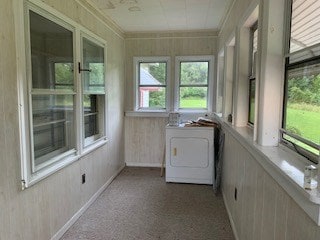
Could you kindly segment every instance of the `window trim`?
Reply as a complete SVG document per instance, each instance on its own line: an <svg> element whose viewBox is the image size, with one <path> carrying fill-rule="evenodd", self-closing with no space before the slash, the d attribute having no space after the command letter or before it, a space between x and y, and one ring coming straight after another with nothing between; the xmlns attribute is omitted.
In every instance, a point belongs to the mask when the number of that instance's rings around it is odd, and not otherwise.
<svg viewBox="0 0 320 240"><path fill-rule="evenodd" d="M250 50L249 48L250 54L249 63L249 67L248 86L249 84L248 91L248 125L253 128L254 124L255 123L250 121L251 110L253 110L251 107L251 89L253 82L256 84L256 66L253 65L256 64L253 54L254 44L254 33L255 31L259 31L258 28L258 19L250 28ZM255 119L255 111L253 111L253 115ZM255 93L254 96L255 98Z"/></svg>
<svg viewBox="0 0 320 240"><path fill-rule="evenodd" d="M19 129L20 151L21 173L21 184L22 190L32 186L38 182L79 159L90 152L100 147L108 142L107 133L107 115L108 111L107 96L107 46L106 41L66 16L41 1L31 0L23 2L14 1L14 12L16 40L16 52L18 97L19 105ZM104 136L85 148L81 145L82 141L81 121L82 116L80 107L82 90L78 80L81 76L74 70L74 90L57 90L55 95L65 94L74 96L74 114L77 118L74 122L75 133L75 139L74 148L56 157L60 158L56 161L55 157L51 158L42 169L34 168L35 172L32 171L34 161L31 154L33 146L30 138L32 134L32 120L29 115L32 114L31 95L40 93L46 95L52 93L47 89L34 89L31 91L30 81L32 81L31 70L31 51L29 14L30 10L61 26L73 32L73 63L76 69L76 64L80 59L80 34L83 33L98 41L104 45L105 57L105 89L104 132Z"/></svg>
<svg viewBox="0 0 320 240"><path fill-rule="evenodd" d="M53 91L49 89L32 88L32 60L31 45L30 22L30 13L31 11L64 28L72 32L73 40L72 38L73 45L75 44L76 28L71 25L67 22L60 18L56 17L51 13L32 4L27 3L24 12L24 18L26 25L24 32L26 37L25 41L26 49L25 48L26 54L27 78L26 77L27 85L27 89L28 93L23 93L27 95L28 101L28 109L27 114L29 133L27 141L30 152L30 168L28 172L29 175L35 175L40 171L45 168L50 168L50 166L55 164L59 162L68 157L74 156L76 151L76 141L74 144L73 148L56 156L52 157L47 161L36 166L35 162L34 141L34 136L33 131L34 127L33 120L33 116L32 97L36 95L50 95L54 96L65 95L72 96L76 95L75 89L71 90L60 90L60 89ZM75 60L75 53L73 50L73 60ZM73 100L73 107L77 103ZM50 152L44 156L50 156ZM74 125L74 134L76 134L75 129L76 129ZM49 64L51 64L51 59L49 59ZM61 150L56 150L53 152L58 152ZM74 79L76 79L75 72L74 74ZM74 85L76 85L76 81L74 81ZM75 115L75 110L73 114Z"/></svg>
<svg viewBox="0 0 320 240"><path fill-rule="evenodd" d="M225 49L224 47L218 52L217 57L216 84L216 88L215 95L216 93L215 100L215 111L214 113L221 118L222 118L223 112L223 102L225 87ZM219 109L220 111L217 110ZM220 91L221 89L221 93ZM220 96L220 100L219 98Z"/></svg>
<svg viewBox="0 0 320 240"><path fill-rule="evenodd" d="M289 60L290 56L286 56L288 57L285 57L285 65L284 88L283 101L282 122L280 132L280 142L284 144L286 146L295 151L299 154L305 157L309 160L316 164L319 162L319 156L316 154L298 145L287 139L285 139L284 135L287 135L302 143L307 145L315 149L319 149L320 151L320 146L315 143L314 143L309 140L302 137L289 132L285 129L286 119L287 118L286 109L288 97L288 79L287 75L289 70L297 68L303 66L308 66L308 63L312 63L316 62L320 63L320 56L313 57L297 62L291 63L290 65Z"/></svg>
<svg viewBox="0 0 320 240"><path fill-rule="evenodd" d="M83 53L82 55L83 47L83 39L85 38L95 44L104 49L104 93L100 92L84 91L84 80L83 75L79 74L79 79L81 79L81 89L80 93L81 95L80 99L81 113L81 126L82 130L81 139L81 149L85 149L94 144L98 142L107 138L107 110L108 112L107 103L107 82L106 78L107 74L107 49L106 42L98 37L97 37L89 32L81 30L80 33L80 47L79 51L80 55L79 59L82 60L79 62L83 63ZM103 120L102 119L103 126L101 137L100 135L100 130L99 133L89 137L85 138L85 129L84 118L86 114L84 112L83 99L83 95L103 95L104 103L103 101L104 107L103 105L104 111L100 116L98 109L97 112L98 120L102 114Z"/></svg>
<svg viewBox="0 0 320 240"><path fill-rule="evenodd" d="M176 56L175 59L175 79L174 100L174 111L181 112L196 112L194 113L200 112L198 113L205 112L212 112L213 102L213 93L215 90L213 89L214 67L214 56L212 55L201 55L197 56ZM208 81L207 85L206 85L208 89L207 92L207 108L180 108L180 85L181 87L180 80L180 70L181 62L197 62L195 61L202 62L208 62ZM196 87L198 86L196 85L191 85Z"/></svg>
<svg viewBox="0 0 320 240"><path fill-rule="evenodd" d="M171 65L171 58L168 56L143 56L141 57L133 57L133 65L134 87L134 92L133 96L134 106L134 111L139 112L169 112L170 108L171 108L170 103L170 94L171 90L170 88L171 82L170 77L171 77L170 73ZM164 85L158 85L161 87L165 87L166 91L166 98L165 102L166 106L165 108L151 108L153 107L145 108L140 108L139 105L140 101L139 100L139 86L140 88L139 79L139 72L140 74L139 68L141 63L154 63L152 62L166 63L166 84ZM144 85L142 86L146 86L148 85Z"/></svg>

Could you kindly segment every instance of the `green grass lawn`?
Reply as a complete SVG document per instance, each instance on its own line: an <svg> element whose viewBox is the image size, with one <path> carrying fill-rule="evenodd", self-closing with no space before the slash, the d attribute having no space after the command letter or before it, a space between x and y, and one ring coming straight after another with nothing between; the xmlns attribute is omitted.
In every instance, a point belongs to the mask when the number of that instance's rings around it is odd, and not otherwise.
<svg viewBox="0 0 320 240"><path fill-rule="evenodd" d="M180 108L207 108L207 104L206 99L192 98L182 98L180 102Z"/></svg>
<svg viewBox="0 0 320 240"><path fill-rule="evenodd" d="M287 129L290 128L298 129L298 130L297 134L301 136L318 144L320 144L320 107L314 106L302 106L297 104L293 104L288 106L287 111Z"/></svg>
<svg viewBox="0 0 320 240"><path fill-rule="evenodd" d="M311 105L303 104L289 104L287 110L287 129L298 129L298 132L293 132L301 136L318 144L320 144L320 106ZM180 104L180 108L206 108L207 106L206 99L192 98L182 98ZM253 119L254 110L253 112L252 110L252 114L251 118ZM251 104L254 109L254 103Z"/></svg>

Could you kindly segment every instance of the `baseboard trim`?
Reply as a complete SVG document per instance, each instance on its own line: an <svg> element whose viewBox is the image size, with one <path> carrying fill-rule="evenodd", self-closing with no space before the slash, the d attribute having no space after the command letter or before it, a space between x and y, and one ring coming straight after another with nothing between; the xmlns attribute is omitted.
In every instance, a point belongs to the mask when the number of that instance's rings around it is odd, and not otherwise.
<svg viewBox="0 0 320 240"><path fill-rule="evenodd" d="M233 232L234 236L236 240L240 240L239 239L235 226L231 213L227 204L227 203L224 192L222 191L221 190L223 198L225 207L227 211L230 222Z"/></svg>
<svg viewBox="0 0 320 240"><path fill-rule="evenodd" d="M80 208L78 212L73 216L71 218L55 235L50 239L52 240L59 240L63 235L78 219L90 206L101 194L110 184L123 169L125 166L126 165L122 165L117 171L98 191L94 194L84 206Z"/></svg>
<svg viewBox="0 0 320 240"><path fill-rule="evenodd" d="M154 167L161 168L161 165L163 164L159 163L144 163L130 162L126 162L126 166L131 167Z"/></svg>

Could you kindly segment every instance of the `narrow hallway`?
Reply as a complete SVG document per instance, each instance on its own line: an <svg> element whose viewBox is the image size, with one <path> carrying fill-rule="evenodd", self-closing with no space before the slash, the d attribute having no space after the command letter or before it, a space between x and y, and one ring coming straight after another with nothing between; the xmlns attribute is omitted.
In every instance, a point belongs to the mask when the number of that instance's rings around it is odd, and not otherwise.
<svg viewBox="0 0 320 240"><path fill-rule="evenodd" d="M120 174L92 205L65 234L61 240L100 239L117 239L121 240L132 239L166 239L170 240L177 239L185 240L192 239L204 240L215 239L219 240L226 239L234 239L226 210L221 195L215 196L212 190L212 186L187 184L166 184L164 178L159 177L159 170L154 168L125 168Z"/></svg>

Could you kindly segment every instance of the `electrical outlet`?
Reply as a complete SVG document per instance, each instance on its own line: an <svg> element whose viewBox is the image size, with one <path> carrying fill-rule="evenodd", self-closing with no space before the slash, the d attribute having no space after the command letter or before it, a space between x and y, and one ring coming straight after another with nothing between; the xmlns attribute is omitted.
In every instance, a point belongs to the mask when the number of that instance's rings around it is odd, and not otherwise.
<svg viewBox="0 0 320 240"><path fill-rule="evenodd" d="M235 188L234 193L234 198L236 202L237 200L237 188Z"/></svg>
<svg viewBox="0 0 320 240"><path fill-rule="evenodd" d="M82 174L82 183L83 185L86 181L86 175L84 174Z"/></svg>

